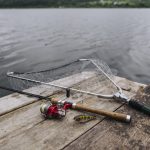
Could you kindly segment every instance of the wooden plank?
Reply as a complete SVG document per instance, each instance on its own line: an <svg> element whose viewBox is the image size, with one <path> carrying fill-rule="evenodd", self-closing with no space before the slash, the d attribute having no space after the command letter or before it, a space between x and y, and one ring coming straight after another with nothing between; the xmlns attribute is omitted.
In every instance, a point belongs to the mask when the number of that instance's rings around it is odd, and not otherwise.
<svg viewBox="0 0 150 150"><path fill-rule="evenodd" d="M40 102L34 103L32 104L19 109L16 111L14 111L6 115L4 115L1 117L0 118L0 140L3 137L9 136L11 134L9 133L15 132L16 135L17 133L17 129L20 133L20 131L24 131L24 129L26 129L30 128L40 122L44 120L41 116L39 110L40 105L42 102L43 101L38 101Z"/></svg>
<svg viewBox="0 0 150 150"><path fill-rule="evenodd" d="M0 116L4 114L26 105L30 104L38 100L37 98L32 98L25 95L20 94L16 93L0 98ZM69 86L73 86L73 85L78 83L93 76L95 74L87 72L82 72L84 73L78 74L61 79L58 80L53 82L55 84L63 85L68 87ZM30 92L34 94L39 94L44 96L51 95L59 91L60 91L60 89L46 86L41 85L43 86L34 87L26 90L24 91Z"/></svg>
<svg viewBox="0 0 150 150"><path fill-rule="evenodd" d="M137 150L141 149L146 150L150 149L150 121L149 116L142 114L142 113L130 108L126 105L125 106L119 109L118 112L128 112L132 117L132 121L130 125L122 123L123 124L114 121L108 120L108 119L98 124L93 128L83 135L79 137L75 140L63 148L65 150L85 150L83 149L89 150L94 149L92 150L103 149L113 149L111 150L120 149L137 149ZM138 99L141 101L143 101L149 105L150 105L149 99L149 95L147 96L139 96L139 94L137 94L136 99Z"/></svg>
<svg viewBox="0 0 150 150"><path fill-rule="evenodd" d="M81 113L71 110L68 112L66 117L63 121L57 120L44 120L41 117L39 110L39 106L41 102L37 102L37 103L24 107L5 115L1 117L0 118L0 130L1 128L0 145L1 149L44 149L60 149L67 145L74 140L80 136L98 123L104 117L99 117L99 119L98 120L94 120L83 125L84 124L79 124L75 122L74 123L73 117ZM93 107L104 108L108 110L114 110L120 106L121 104L111 100L100 99L96 97L92 97L90 96L88 97L84 95L80 95L82 96L78 98L86 98L86 99L85 103ZM117 83L123 83L123 82L127 85L128 82L129 86L134 87L134 89L132 88L130 92L131 93L127 92L126 93L131 96L136 88L137 88L137 84L120 78L116 78ZM108 90L107 87L101 87L102 90ZM95 91L99 91L100 87L97 87L97 89L94 88ZM110 124L112 123L110 120Z"/></svg>

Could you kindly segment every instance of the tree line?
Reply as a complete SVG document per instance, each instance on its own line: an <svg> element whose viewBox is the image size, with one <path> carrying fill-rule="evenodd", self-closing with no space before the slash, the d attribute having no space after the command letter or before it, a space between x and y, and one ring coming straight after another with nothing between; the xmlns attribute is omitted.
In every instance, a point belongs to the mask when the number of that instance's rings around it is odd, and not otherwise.
<svg viewBox="0 0 150 150"><path fill-rule="evenodd" d="M0 8L34 8L52 7L56 8L61 7L96 7L150 7L150 0L0 0Z"/></svg>

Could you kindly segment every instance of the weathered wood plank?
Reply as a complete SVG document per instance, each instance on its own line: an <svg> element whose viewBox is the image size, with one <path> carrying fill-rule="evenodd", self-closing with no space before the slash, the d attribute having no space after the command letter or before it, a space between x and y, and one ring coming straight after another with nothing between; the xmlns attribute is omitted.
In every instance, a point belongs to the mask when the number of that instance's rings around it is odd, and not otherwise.
<svg viewBox="0 0 150 150"><path fill-rule="evenodd" d="M96 125L96 126L73 142L64 147L64 150L71 150L69 149L76 150L81 150L88 149L86 150L111 149L113 150L118 149L126 149L130 150L135 149L140 150L138 149L146 150L150 149L150 121L149 116L142 114L142 113L128 107L129 106L123 105L125 106L121 108L117 111L120 112L127 112L132 115L132 121L130 125L122 123L122 124L117 122L108 120L108 119ZM137 95L136 98L150 105L149 99L150 95L146 98Z"/></svg>
<svg viewBox="0 0 150 150"><path fill-rule="evenodd" d="M16 93L0 98L0 116L4 114L10 112L8 111L12 111L25 105L27 105L34 102L38 100L37 98L32 98L25 95L20 94ZM61 79L58 80L53 82L53 83L66 86L73 86L73 85L78 83L93 76L95 74L91 73L83 72L84 73L74 75L72 76ZM30 92L34 94L39 94L44 96L51 95L59 91L60 91L60 89L51 87L43 86L37 86L39 87L34 87L26 90L24 91Z"/></svg>
<svg viewBox="0 0 150 150"><path fill-rule="evenodd" d="M41 116L39 112L39 106L42 102L40 101L36 103L34 103L32 104L19 109L16 111L14 111L6 115L4 115L1 117L0 118L0 140L3 137L9 136L10 133L15 132L16 135L17 133L17 129L20 133L20 131L24 131L24 129L26 129L30 128L36 124L44 120Z"/></svg>
<svg viewBox="0 0 150 150"><path fill-rule="evenodd" d="M97 120L94 120L90 122L83 125L84 124L79 124L73 121L73 117L81 113L74 111L70 110L67 114L66 119L65 117L63 121L53 120L54 121L46 120L44 121L40 114L39 107L41 106L39 106L41 102L37 102L37 103L24 107L5 115L1 117L0 118L0 130L1 128L0 145L1 149L56 149L60 149L67 145L74 140L80 136L85 132L97 124L103 117L101 117ZM93 107L102 108L113 111L121 105L121 103L118 103L112 100L98 99L100 98L82 95L78 98L86 98L86 99L85 103ZM131 86L132 88L130 92L126 92L129 96L133 95L134 91L137 87L138 84L120 78L116 78L117 83L126 83L125 86L126 84L129 88ZM104 90L108 90L107 87L102 87L104 88L97 87L97 89L94 88L95 91ZM111 120L110 122L109 126L111 124Z"/></svg>

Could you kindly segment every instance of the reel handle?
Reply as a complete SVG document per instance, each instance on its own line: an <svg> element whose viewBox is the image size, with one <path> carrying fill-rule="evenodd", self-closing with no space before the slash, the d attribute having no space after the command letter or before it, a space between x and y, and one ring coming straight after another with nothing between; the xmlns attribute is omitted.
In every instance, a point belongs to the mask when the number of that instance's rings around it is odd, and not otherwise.
<svg viewBox="0 0 150 150"><path fill-rule="evenodd" d="M129 106L135 109L144 113L145 114L150 115L150 106L148 106L144 104L137 101L138 100L131 99L128 103Z"/></svg>
<svg viewBox="0 0 150 150"><path fill-rule="evenodd" d="M127 115L119 113L107 111L99 109L95 109L84 106L80 104L75 104L77 105L73 105L72 108L72 109L85 111L98 114L98 115L102 115L113 119L119 121L123 122L127 122L127 123L131 122L131 116L129 115Z"/></svg>

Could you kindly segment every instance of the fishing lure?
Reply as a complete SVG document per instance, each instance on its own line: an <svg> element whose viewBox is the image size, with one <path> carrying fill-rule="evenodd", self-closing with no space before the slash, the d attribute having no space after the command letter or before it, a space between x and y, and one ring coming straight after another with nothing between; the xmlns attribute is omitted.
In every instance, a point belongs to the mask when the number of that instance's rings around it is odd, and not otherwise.
<svg viewBox="0 0 150 150"><path fill-rule="evenodd" d="M80 123L85 123L92 120L96 119L96 116L82 115L78 115L74 117L74 120Z"/></svg>

